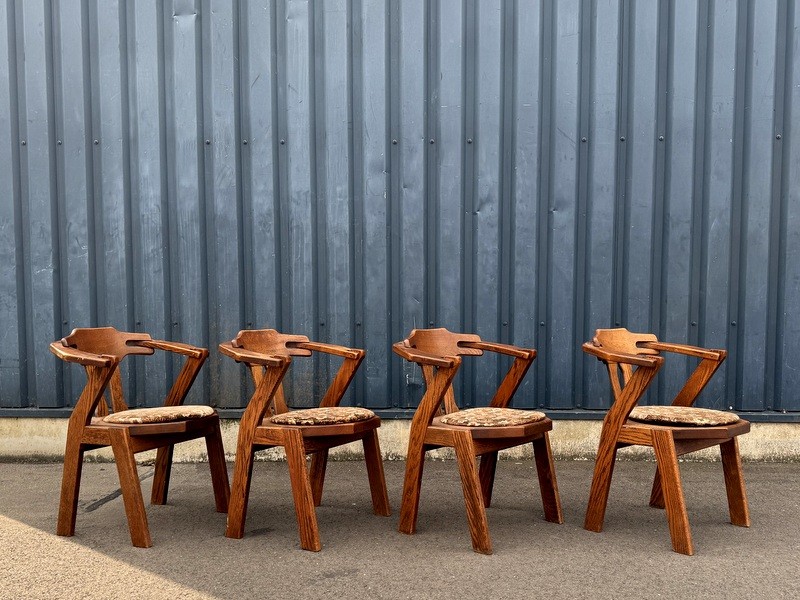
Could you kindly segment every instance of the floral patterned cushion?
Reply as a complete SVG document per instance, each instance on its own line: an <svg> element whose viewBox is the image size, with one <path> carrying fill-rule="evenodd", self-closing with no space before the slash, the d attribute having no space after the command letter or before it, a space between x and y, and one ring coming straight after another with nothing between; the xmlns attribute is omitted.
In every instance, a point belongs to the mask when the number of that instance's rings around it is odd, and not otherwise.
<svg viewBox="0 0 800 600"><path fill-rule="evenodd" d="M729 425L739 421L739 416L733 413L701 408L676 406L637 406L631 411L629 418L636 421L666 425L711 426Z"/></svg>
<svg viewBox="0 0 800 600"><path fill-rule="evenodd" d="M444 424L471 427L497 427L519 425L540 421L546 418L545 414L541 412L506 408L482 407L462 410L442 416L439 421Z"/></svg>
<svg viewBox="0 0 800 600"><path fill-rule="evenodd" d="M147 408L132 409L111 414L102 419L105 423L128 424L139 424L173 422L182 420L200 418L212 415L216 412L212 407L203 405L189 405L185 406L170 406Z"/></svg>
<svg viewBox="0 0 800 600"><path fill-rule="evenodd" d="M295 410L273 416L268 420L274 424L293 425L328 425L349 423L367 420L375 416L373 411L357 407L323 407L309 409Z"/></svg>

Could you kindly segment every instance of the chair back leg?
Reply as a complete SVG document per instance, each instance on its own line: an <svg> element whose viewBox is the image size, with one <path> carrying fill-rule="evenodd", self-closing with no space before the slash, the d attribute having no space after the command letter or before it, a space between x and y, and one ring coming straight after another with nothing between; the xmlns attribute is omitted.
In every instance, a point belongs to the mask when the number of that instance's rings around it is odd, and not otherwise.
<svg viewBox="0 0 800 600"><path fill-rule="evenodd" d="M174 449L174 445L171 445L158 448L155 462L152 488L151 493L151 504L156 505L165 505L167 501L173 455Z"/></svg>
<svg viewBox="0 0 800 600"><path fill-rule="evenodd" d="M310 473L310 479L311 483L314 506L320 506L321 504L329 452L327 448L317 452L312 455Z"/></svg>
<svg viewBox="0 0 800 600"><path fill-rule="evenodd" d="M544 433L541 437L536 439L532 442L544 512L546 521L557 523L563 523L563 513L557 483L553 458L548 433Z"/></svg>
<svg viewBox="0 0 800 600"><path fill-rule="evenodd" d="M750 518L740 455L738 445L738 441L735 437L719 445L721 454L731 523L738 526L750 527Z"/></svg>
<svg viewBox="0 0 800 600"><path fill-rule="evenodd" d="M373 430L362 439L362 443L369 483L374 514L381 516L389 516L391 511L385 479L384 471L377 431Z"/></svg>
<svg viewBox="0 0 800 600"><path fill-rule="evenodd" d="M483 454L480 459L479 472L479 477L484 507L490 508L497 464L498 452L494 451Z"/></svg>
<svg viewBox="0 0 800 600"><path fill-rule="evenodd" d="M215 499L216 511L222 513L228 512L230 497L230 487L227 468L221 434L218 423L205 437L207 451L211 476Z"/></svg>

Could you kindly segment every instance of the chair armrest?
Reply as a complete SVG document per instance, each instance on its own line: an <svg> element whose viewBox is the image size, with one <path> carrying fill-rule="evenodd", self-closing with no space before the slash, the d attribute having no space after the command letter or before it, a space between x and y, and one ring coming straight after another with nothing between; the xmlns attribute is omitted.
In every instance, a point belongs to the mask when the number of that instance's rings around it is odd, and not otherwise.
<svg viewBox="0 0 800 600"><path fill-rule="evenodd" d="M357 359L365 354L365 351L361 349L355 349L332 344L317 342L300 342L291 344L294 347L331 354L351 359Z"/></svg>
<svg viewBox="0 0 800 600"><path fill-rule="evenodd" d="M184 343L160 340L143 340L135 342L135 345L148 348L161 350L183 355L192 358L199 359L207 355L208 351L204 348L198 347Z"/></svg>
<svg viewBox="0 0 800 600"><path fill-rule="evenodd" d="M527 359L531 360L536 357L537 353L535 349L526 349L521 347L505 344L481 341L479 342L461 342L460 345L461 346L499 353L511 356L517 358Z"/></svg>
<svg viewBox="0 0 800 600"><path fill-rule="evenodd" d="M657 356L649 356L612 352L596 346L591 342L587 342L582 345L583 351L595 356L601 361L628 364L645 367L655 367L663 363L663 357Z"/></svg>
<svg viewBox="0 0 800 600"><path fill-rule="evenodd" d="M443 357L425 352L405 346L402 342L394 343L392 347L394 352L403 358L409 361L421 364L444 368L451 368L455 366L459 360L458 357Z"/></svg>
<svg viewBox="0 0 800 600"><path fill-rule="evenodd" d="M50 344L50 349L53 354L64 361L76 363L85 366L104 367L108 367L114 364L118 360L114 356L102 354L100 355L83 351L65 346L60 342L54 342Z"/></svg>
<svg viewBox="0 0 800 600"><path fill-rule="evenodd" d="M291 361L290 357L268 355L239 348L233 346L229 343L221 343L218 347L220 352L233 359L237 362L244 362L250 364L260 365L266 367L279 367L286 363Z"/></svg>
<svg viewBox="0 0 800 600"><path fill-rule="evenodd" d="M704 359L708 359L720 361L725 359L728 351L719 349L709 349L697 347L689 345L660 342L647 342L640 345L647 348L659 351L663 351L677 353Z"/></svg>

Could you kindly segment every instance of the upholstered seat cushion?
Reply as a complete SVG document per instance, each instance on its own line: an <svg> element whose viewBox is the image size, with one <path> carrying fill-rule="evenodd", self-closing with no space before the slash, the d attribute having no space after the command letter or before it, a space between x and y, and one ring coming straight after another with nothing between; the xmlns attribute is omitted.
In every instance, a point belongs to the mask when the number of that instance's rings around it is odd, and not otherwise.
<svg viewBox="0 0 800 600"><path fill-rule="evenodd" d="M546 418L545 414L541 412L506 408L481 407L466 409L445 415L440 418L440 422L444 424L471 427L497 427L519 425L540 421Z"/></svg>
<svg viewBox="0 0 800 600"><path fill-rule="evenodd" d="M273 424L292 425L330 425L357 422L367 420L375 416L374 412L365 408L353 407L321 407L308 409L295 410L273 416L269 419Z"/></svg>
<svg viewBox="0 0 800 600"><path fill-rule="evenodd" d="M200 418L212 415L215 411L212 407L203 405L187 405L185 406L169 406L146 408L132 409L111 414L103 418L103 421L107 423L126 424L139 424L173 422L182 420Z"/></svg>
<svg viewBox="0 0 800 600"><path fill-rule="evenodd" d="M733 424L739 421L739 416L733 413L709 409L677 406L636 406L630 414L629 418L636 421L666 425L703 426L717 426Z"/></svg>

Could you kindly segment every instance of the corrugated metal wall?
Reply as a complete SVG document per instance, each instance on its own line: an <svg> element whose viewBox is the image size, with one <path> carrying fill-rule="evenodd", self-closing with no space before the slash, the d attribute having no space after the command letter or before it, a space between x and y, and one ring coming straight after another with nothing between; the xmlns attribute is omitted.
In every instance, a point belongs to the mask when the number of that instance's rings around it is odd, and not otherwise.
<svg viewBox="0 0 800 600"><path fill-rule="evenodd" d="M401 413L420 397L421 376L389 351L414 326L439 325L538 348L540 354L516 405L564 409L603 409L609 398L605 374L578 349L597 327L616 325L657 332L663 339L728 348L731 357L703 397L706 405L777 415L800 410L800 319L800 174L800 14L793 1L480 0L238 0L5 0L0 12L0 408L59 407L71 405L84 380L49 354L47 344L78 326L105 324L213 347L245 327L275 327L369 350L352 401ZM240 368L214 354L196 392L222 407L241 407L246 393ZM173 366L153 359L128 371L126 384L139 403L153 402ZM484 403L503 365L488 359L466 367L462 383L469 403ZM297 404L331 367L297 363L292 394ZM688 367L679 361L661 377L661 399L675 390Z"/></svg>

